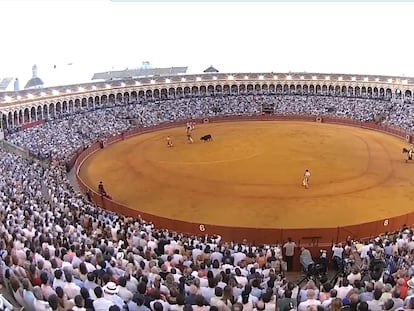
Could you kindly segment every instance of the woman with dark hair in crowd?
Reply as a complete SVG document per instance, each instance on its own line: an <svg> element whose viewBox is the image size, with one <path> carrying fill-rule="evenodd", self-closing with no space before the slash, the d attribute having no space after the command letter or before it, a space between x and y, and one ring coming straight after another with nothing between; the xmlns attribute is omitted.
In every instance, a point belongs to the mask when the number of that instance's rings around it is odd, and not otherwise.
<svg viewBox="0 0 414 311"><path fill-rule="evenodd" d="M48 301L50 308L54 311L62 311L65 309L60 309L59 306L58 296L55 294L51 294L48 299Z"/></svg>
<svg viewBox="0 0 414 311"><path fill-rule="evenodd" d="M23 298L23 288L19 280L15 275L11 274L9 279L10 285L14 299L17 301L20 306L24 306L25 304Z"/></svg>
<svg viewBox="0 0 414 311"><path fill-rule="evenodd" d="M174 303L170 303L171 307L171 310L176 311L182 311L185 304L185 295L178 293L176 297L175 296L175 301Z"/></svg>
<svg viewBox="0 0 414 311"><path fill-rule="evenodd" d="M341 309L343 306L342 300L340 298L336 298L332 300L330 307L330 311L341 311Z"/></svg>
<svg viewBox="0 0 414 311"><path fill-rule="evenodd" d="M61 311L65 311L71 309L74 305L72 301L70 300L69 300L62 287L58 287L55 289L58 301L58 310Z"/></svg>
<svg viewBox="0 0 414 311"><path fill-rule="evenodd" d="M230 285L226 285L223 290L223 294L221 299L228 308L231 308L234 303L235 303L235 299L233 295L233 289Z"/></svg>
<svg viewBox="0 0 414 311"><path fill-rule="evenodd" d="M35 265L34 264L30 264L27 269L26 271L27 275L27 277L33 286L39 286L41 285L41 281Z"/></svg>
<svg viewBox="0 0 414 311"><path fill-rule="evenodd" d="M277 301L277 294L275 295L272 289L273 288L267 288L260 298L265 304L267 309L271 308L269 309L275 310Z"/></svg>
<svg viewBox="0 0 414 311"><path fill-rule="evenodd" d="M254 306L253 303L251 296L250 298L250 294L248 291L244 290L241 295L241 302L243 306L242 310L245 311L253 311Z"/></svg>
<svg viewBox="0 0 414 311"><path fill-rule="evenodd" d="M180 293L178 287L171 287L169 291L169 295L166 295L167 302L171 305L173 305L177 304L177 298Z"/></svg>
<svg viewBox="0 0 414 311"><path fill-rule="evenodd" d="M330 292L333 287L331 283L329 282L325 282L321 287L320 293L319 295L319 299L321 302L322 303L330 298Z"/></svg>
<svg viewBox="0 0 414 311"><path fill-rule="evenodd" d="M88 271L85 262L81 262L79 265L79 267L73 270L73 277L84 282L87 278Z"/></svg>
<svg viewBox="0 0 414 311"><path fill-rule="evenodd" d="M84 287L82 287L80 291L80 293L84 301L84 307L85 307L87 311L94 311L93 303L93 299L91 298L90 297L89 291Z"/></svg>
<svg viewBox="0 0 414 311"><path fill-rule="evenodd" d="M193 311L207 311L209 310L208 303L205 299L201 294L197 294L194 300Z"/></svg>

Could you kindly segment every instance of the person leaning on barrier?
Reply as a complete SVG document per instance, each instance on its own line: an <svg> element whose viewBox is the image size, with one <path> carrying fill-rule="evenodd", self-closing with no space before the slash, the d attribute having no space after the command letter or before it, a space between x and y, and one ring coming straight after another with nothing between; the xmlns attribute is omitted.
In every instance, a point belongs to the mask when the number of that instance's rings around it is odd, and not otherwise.
<svg viewBox="0 0 414 311"><path fill-rule="evenodd" d="M344 266L344 262L343 258L344 253L344 249L341 242L337 244L334 244L332 247L332 251L333 253L332 258L335 264L336 269L341 272L345 272L343 270Z"/></svg>
<svg viewBox="0 0 414 311"><path fill-rule="evenodd" d="M100 181L98 187L98 191L101 195L105 196L106 194L106 190L105 192L104 186L102 181Z"/></svg>
<svg viewBox="0 0 414 311"><path fill-rule="evenodd" d="M105 189L102 181L100 181L98 186L98 190L99 194L103 197L107 197L107 198L111 199L111 196L107 193Z"/></svg>

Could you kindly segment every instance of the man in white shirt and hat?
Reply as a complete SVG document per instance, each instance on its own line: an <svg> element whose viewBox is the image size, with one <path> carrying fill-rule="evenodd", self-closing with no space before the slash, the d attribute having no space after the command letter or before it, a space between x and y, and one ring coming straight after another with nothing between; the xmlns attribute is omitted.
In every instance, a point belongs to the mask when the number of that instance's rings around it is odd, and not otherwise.
<svg viewBox="0 0 414 311"><path fill-rule="evenodd" d="M103 285L104 297L104 298L116 305L122 310L124 305L124 303L123 299L119 296L117 294L119 291L119 287L113 282L108 282L104 287Z"/></svg>

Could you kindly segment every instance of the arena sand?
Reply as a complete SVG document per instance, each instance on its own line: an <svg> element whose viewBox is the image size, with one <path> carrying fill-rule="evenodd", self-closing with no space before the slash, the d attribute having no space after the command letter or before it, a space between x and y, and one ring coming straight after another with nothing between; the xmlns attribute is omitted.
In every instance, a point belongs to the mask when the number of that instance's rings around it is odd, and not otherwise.
<svg viewBox="0 0 414 311"><path fill-rule="evenodd" d="M413 210L414 188L414 163L407 163L401 149L409 144L399 139L382 133L359 128L320 123L275 121L198 124L193 132L194 144L189 144L183 127L144 134L109 146L92 155L81 167L80 177L95 190L99 181L103 181L107 192L118 202L141 211L170 218L209 224L229 226L275 228L310 228L349 225L405 214ZM306 190L301 184L305 168L311 171L310 188ZM213 137L213 142L202 142L199 137L210 133ZM174 147L167 148L166 138L170 134Z"/></svg>

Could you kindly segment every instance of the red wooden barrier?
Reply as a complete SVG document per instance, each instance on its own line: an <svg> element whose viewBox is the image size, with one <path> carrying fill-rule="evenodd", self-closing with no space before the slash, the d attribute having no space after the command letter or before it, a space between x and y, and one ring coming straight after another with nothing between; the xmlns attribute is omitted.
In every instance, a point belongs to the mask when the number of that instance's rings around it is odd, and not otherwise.
<svg viewBox="0 0 414 311"><path fill-rule="evenodd" d="M43 124L46 121L42 120L37 120L39 121L34 121L30 123L26 123L21 125L20 128L20 130L24 130L29 128Z"/></svg>

